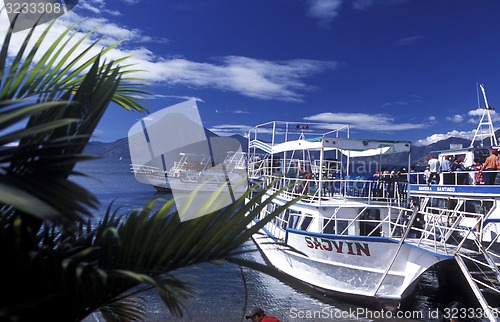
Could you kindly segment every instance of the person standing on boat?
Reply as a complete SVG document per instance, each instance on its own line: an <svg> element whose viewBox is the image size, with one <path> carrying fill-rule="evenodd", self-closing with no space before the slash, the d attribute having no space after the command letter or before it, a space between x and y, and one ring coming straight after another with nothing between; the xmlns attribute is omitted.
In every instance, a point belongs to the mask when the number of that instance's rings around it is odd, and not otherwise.
<svg viewBox="0 0 500 322"><path fill-rule="evenodd" d="M476 185L485 184L483 174L480 172L479 172L482 167L482 165L478 158L474 159L474 165L472 166L472 170L475 171L476 171L474 177L474 184Z"/></svg>
<svg viewBox="0 0 500 322"><path fill-rule="evenodd" d="M423 178L426 184L429 185L430 183L430 177L431 173L430 172L430 167L428 166L426 166L426 168L423 173Z"/></svg>
<svg viewBox="0 0 500 322"><path fill-rule="evenodd" d="M493 185L495 181L496 175L496 171L499 167L498 162L499 158L498 157L498 150L496 149L492 149L492 154L486 158L486 159L482 167L479 171L481 173L485 170L487 171L483 173L485 184L489 185Z"/></svg>
<svg viewBox="0 0 500 322"><path fill-rule="evenodd" d="M247 319L251 319L252 322L279 322L281 321L277 318L273 316L269 316L265 315L264 311L259 307L255 307L248 311L248 312L245 317Z"/></svg>
<svg viewBox="0 0 500 322"><path fill-rule="evenodd" d="M451 164L450 155L449 157L448 155L444 157L444 159L441 164L441 171L443 174L443 183L446 184L452 184L453 182L453 174L450 173L451 169Z"/></svg>
<svg viewBox="0 0 500 322"><path fill-rule="evenodd" d="M429 158L428 164L430 172L430 181L428 181L432 184L439 184L439 176L440 164L438 160L432 155L430 155Z"/></svg>
<svg viewBox="0 0 500 322"><path fill-rule="evenodd" d="M467 183L468 174L464 173L458 173L456 172L461 172L465 170L465 167L462 162L462 159L458 157L454 161L451 166L451 170L456 176L454 179L456 178L456 184L463 185L467 184L468 182Z"/></svg>

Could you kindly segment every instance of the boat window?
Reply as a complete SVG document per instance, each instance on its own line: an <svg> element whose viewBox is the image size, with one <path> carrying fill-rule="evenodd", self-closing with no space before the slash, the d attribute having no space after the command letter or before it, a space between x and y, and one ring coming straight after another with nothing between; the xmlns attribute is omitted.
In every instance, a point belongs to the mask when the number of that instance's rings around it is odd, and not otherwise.
<svg viewBox="0 0 500 322"><path fill-rule="evenodd" d="M450 209L449 206L448 200L447 199L439 198L431 198L429 201L429 206L436 208L446 209ZM434 213L438 213L438 210L434 209L431 211ZM451 209L453 209L452 207Z"/></svg>
<svg viewBox="0 0 500 322"><path fill-rule="evenodd" d="M290 214L290 210L288 209L287 209L284 214L282 224L282 228L285 229L286 229L287 225L289 221Z"/></svg>
<svg viewBox="0 0 500 322"><path fill-rule="evenodd" d="M334 234L335 232L335 219L324 219L323 226L323 231L321 232L329 234Z"/></svg>
<svg viewBox="0 0 500 322"><path fill-rule="evenodd" d="M287 216L289 217L288 222L288 227L294 229L296 229L299 221L301 217L301 212L296 210L288 209L288 213Z"/></svg>
<svg viewBox="0 0 500 322"><path fill-rule="evenodd" d="M468 212L480 214L486 214L489 212L493 205L493 201L472 200L467 200L466 203L466 211Z"/></svg>
<svg viewBox="0 0 500 322"><path fill-rule="evenodd" d="M349 221L345 220L337 220L337 234L341 234L347 227L349 223ZM348 231L346 231L345 230L344 235L348 235Z"/></svg>
<svg viewBox="0 0 500 322"><path fill-rule="evenodd" d="M290 215L289 228L296 229L297 227L297 225L300 219L300 215L298 214L292 214Z"/></svg>
<svg viewBox="0 0 500 322"><path fill-rule="evenodd" d="M303 230L307 230L310 224L311 224L312 218L313 217L305 216L303 219L302 224L301 222L300 229Z"/></svg>
<svg viewBox="0 0 500 322"><path fill-rule="evenodd" d="M476 149L478 150L474 150L474 160L476 160L476 158L479 162L484 163L486 159L490 154L490 153L489 149Z"/></svg>
<svg viewBox="0 0 500 322"><path fill-rule="evenodd" d="M451 210L456 208L459 202L459 200L457 199L451 199L451 197L448 201L447 209ZM458 209L457 210L461 211L465 211L465 208L462 203L461 207Z"/></svg>
<svg viewBox="0 0 500 322"><path fill-rule="evenodd" d="M452 162L457 159L459 158L463 160L467 159L466 158L466 154L465 153L462 153L458 154L452 154L451 157L450 161Z"/></svg>
<svg viewBox="0 0 500 322"><path fill-rule="evenodd" d="M379 226L380 216L380 209L373 208L369 208L364 210L360 217L359 225L360 231L360 235L365 236L371 235L380 236L381 227Z"/></svg>

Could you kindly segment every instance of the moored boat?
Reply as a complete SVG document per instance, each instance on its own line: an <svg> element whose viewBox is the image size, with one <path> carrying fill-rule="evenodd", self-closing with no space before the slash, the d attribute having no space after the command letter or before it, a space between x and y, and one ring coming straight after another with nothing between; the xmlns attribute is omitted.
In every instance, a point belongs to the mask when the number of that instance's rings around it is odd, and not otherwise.
<svg viewBox="0 0 500 322"><path fill-rule="evenodd" d="M349 164L353 158L375 156L382 158L391 153L410 153L411 142L361 139L349 138L349 126L274 121L254 127L249 133L248 173L251 180L269 189L263 197L262 202L276 194L255 220L257 222L279 207L296 198L301 198L264 226L260 234L254 236L254 240L270 264L298 280L324 291L356 298L386 309L397 309L402 302L413 294L420 279L425 272L437 271L442 288L449 283L451 274L461 274L456 280L465 281L463 285L472 296L474 303L489 320L494 321L498 314L497 306L500 299L498 266L500 230L500 186L476 184L468 178L475 177L477 170L440 173L441 181L437 184L422 180L423 173L403 173L398 176L373 178L350 173ZM440 160L450 155L471 162L480 156L480 162L491 153L491 146L472 146L466 149L454 149L437 153ZM409 157L406 169L410 169L411 161ZM330 131L318 131L326 128Z"/></svg>
<svg viewBox="0 0 500 322"><path fill-rule="evenodd" d="M276 192L281 191L255 220L259 221L276 208L297 197L303 198L283 212L264 227L262 236L256 236L254 240L272 265L293 277L323 290L377 300L387 308L396 308L401 300L410 294L422 273L433 265L451 257L422 247L415 247L406 241L410 240L408 221L417 215L408 206L407 183L369 180L349 174L345 165L351 157L381 155L393 153L410 153L411 142L399 141L359 140L348 138L348 126L338 126L331 131L318 135L316 130L325 124L301 124L289 122L271 122L256 127L249 132L249 178L270 188L264 199ZM260 139L271 130L271 140ZM269 244L269 242L279 242L279 246ZM298 139L289 140L295 134ZM284 140L279 140L280 133Z"/></svg>

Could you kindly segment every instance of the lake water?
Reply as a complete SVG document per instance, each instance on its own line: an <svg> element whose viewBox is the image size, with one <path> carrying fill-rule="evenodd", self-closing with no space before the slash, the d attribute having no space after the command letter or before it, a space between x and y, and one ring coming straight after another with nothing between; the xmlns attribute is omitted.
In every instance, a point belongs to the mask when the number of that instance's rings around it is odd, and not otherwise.
<svg viewBox="0 0 500 322"><path fill-rule="evenodd" d="M328 297L300 288L293 288L267 275L228 263L219 265L207 264L189 268L180 272L196 277L194 284L198 294L186 302L187 311L182 319L172 317L154 292L144 294L147 303L148 321L249 321L244 319L244 312L255 305L262 307L267 314L276 316L282 321L413 321L418 320L439 321L435 293L436 282L431 274L424 276L422 286L410 307L406 310L401 312L406 318L391 316L386 312L368 310L363 307L343 302L342 299ZM112 202L115 207L119 207L124 211L140 207L144 205L153 198L170 198L169 194L158 195L152 186L138 183L129 169L130 160L114 158L107 158L99 160L86 162L78 165L76 169L92 176L93 178L78 177L74 179L97 196L101 203L100 209L94 214L98 219ZM264 262L259 252L254 252L244 256L250 257L259 262ZM102 321L98 314L92 314L85 321ZM253 247L253 242L248 241L246 246Z"/></svg>

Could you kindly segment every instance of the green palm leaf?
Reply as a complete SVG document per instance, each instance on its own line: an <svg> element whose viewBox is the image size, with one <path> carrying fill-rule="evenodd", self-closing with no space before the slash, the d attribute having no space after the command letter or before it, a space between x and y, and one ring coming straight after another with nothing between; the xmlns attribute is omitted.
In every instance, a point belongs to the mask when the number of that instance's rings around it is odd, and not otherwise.
<svg viewBox="0 0 500 322"><path fill-rule="evenodd" d="M195 293L187 278L179 276L179 269L208 262L217 263L227 260L258 269L265 269L239 259L238 255L245 251L239 247L275 216L298 200L290 201L259 222L252 221L280 191L263 201L266 190L262 189L249 199L251 190L226 207L213 212L227 203L220 188L200 210L200 214L211 213L188 221L181 221L172 200L162 203L152 201L140 209L131 211L121 216L110 206L98 224L88 219L98 202L93 194L69 180L71 175L82 175L74 170L75 163L95 158L82 153L107 107L113 102L128 110L144 111L142 81L133 76L134 71L125 64L126 70L117 66L126 58L107 62L102 57L119 43L104 49L98 54L86 58L99 40L82 49L83 42L91 36L91 31L70 47L71 29L66 30L45 52L39 52L50 28L50 24L30 48L34 30L29 32L16 56L9 60L7 55L12 34L12 25L5 38L0 53L0 254L6 263L0 266L0 321L78 321L98 310L109 321L128 321L144 319L144 303L139 296L144 290L155 289L173 316L182 316L185 309L183 302ZM42 57L35 63L35 57ZM191 198L196 198L196 190Z"/></svg>
<svg viewBox="0 0 500 322"><path fill-rule="evenodd" d="M7 33L0 55L0 146L13 143L18 145L0 150L0 182L6 193L0 196L0 204L13 206L27 214L42 219L50 219L70 224L84 216L90 216L89 209L95 208L97 201L91 194L69 182L68 178L73 172L74 164L91 157L82 155L83 150L107 107L113 101L127 109L144 110L141 104L141 98L145 93L140 89L142 85L137 78L127 78L129 74L121 72L116 62L102 62L101 55L115 47L118 43L112 45L102 50L100 54L85 58L98 41L85 48L81 49L83 41L91 36L92 32L85 35L72 46L67 46L73 36L66 37L71 31L70 27L42 54L40 48L53 23L44 30L30 50L28 45L33 35L33 29L29 32L11 64L6 65L7 55L12 30ZM36 54L42 57L37 63L33 64ZM76 54L76 59L69 58Z"/></svg>

